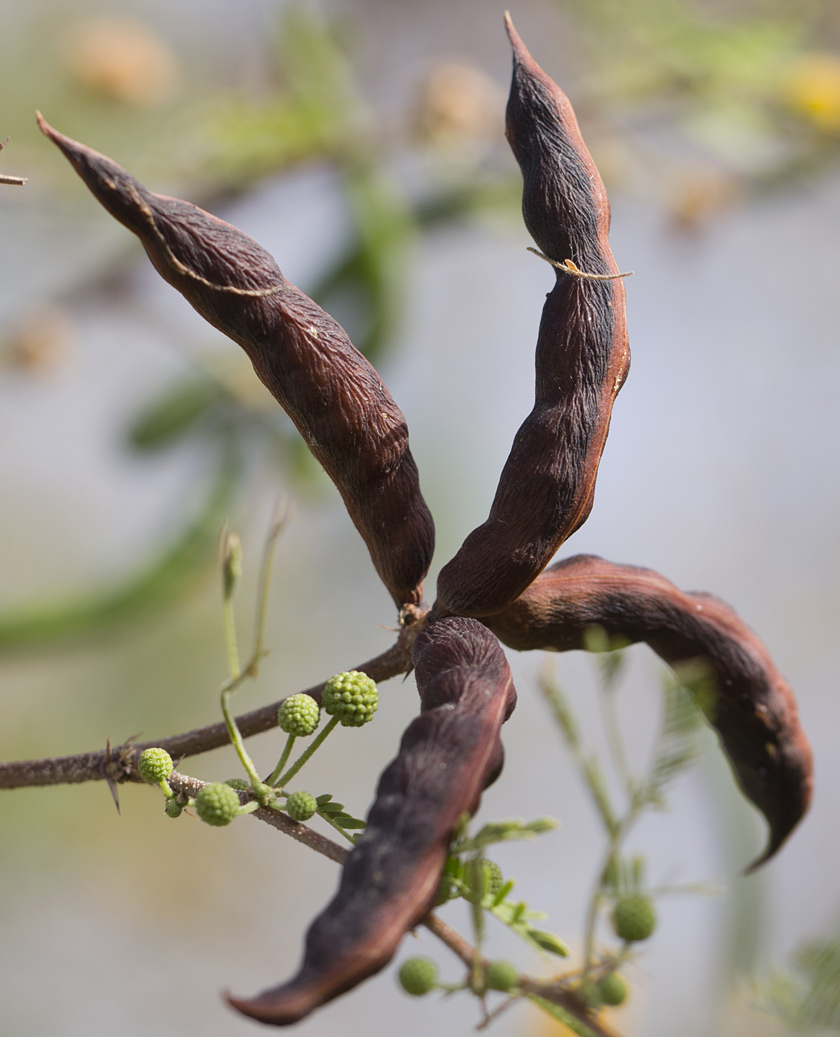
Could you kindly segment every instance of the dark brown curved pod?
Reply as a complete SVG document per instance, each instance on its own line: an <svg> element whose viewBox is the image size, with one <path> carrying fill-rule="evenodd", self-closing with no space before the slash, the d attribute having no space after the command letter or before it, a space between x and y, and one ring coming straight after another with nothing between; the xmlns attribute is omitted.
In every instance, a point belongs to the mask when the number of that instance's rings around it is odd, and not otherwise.
<svg viewBox="0 0 840 1037"><path fill-rule="evenodd" d="M629 369L624 287L608 243L610 212L604 185L585 146L568 98L533 60L507 18L514 59L513 77L507 111L507 137L523 174L523 213L528 230L547 257L558 262L571 260L579 270L609 278L604 280L581 277L556 268L556 284L545 304L538 334L534 408L516 435L486 522L469 534L455 557L442 570L438 578L436 613L487 617L509 606L549 562L560 545L585 521L591 511L598 468L608 432L613 403Z"/></svg>
<svg viewBox="0 0 840 1037"><path fill-rule="evenodd" d="M499 775L504 760L499 730L514 708L516 695L507 661L495 637L480 623L467 619L447 619L431 625L416 638L413 654L422 713L406 729L398 755L382 774L362 838L349 853L336 896L313 923L307 935L303 962L295 978L250 1000L229 998L234 1008L255 1019L274 1025L289 1025L386 966L406 933L434 906L452 835L463 813L476 811L482 791Z"/></svg>
<svg viewBox="0 0 840 1037"><path fill-rule="evenodd" d="M794 694L775 666L764 645L729 606L709 594L683 592L659 574L647 569L615 564L594 556L581 555L565 560L545 571L512 607L486 622L504 643L517 650L540 649L563 651L584 648L586 631L597 624L610 635L631 643L645 642L670 665L697 658L707 661L714 679L715 693L712 703L701 703L710 724L716 729L742 791L766 818L771 833L764 854L749 867L751 871L776 853L809 808L813 779L811 747L801 727Z"/></svg>
<svg viewBox="0 0 840 1037"><path fill-rule="evenodd" d="M60 148L106 211L139 237L156 269L207 321L241 346L252 361L255 371L293 421L309 447L337 487L383 581L398 607L419 603L434 547L434 523L420 492L417 468L409 449L406 420L371 364L354 348L342 326L283 276L272 256L245 233L188 202L150 192L112 160L54 130L39 116L40 129Z"/></svg>

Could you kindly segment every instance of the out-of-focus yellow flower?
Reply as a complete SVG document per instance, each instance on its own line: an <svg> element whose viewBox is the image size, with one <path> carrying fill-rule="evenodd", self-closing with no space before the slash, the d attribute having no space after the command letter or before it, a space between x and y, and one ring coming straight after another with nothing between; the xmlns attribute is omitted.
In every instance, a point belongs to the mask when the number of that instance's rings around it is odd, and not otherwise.
<svg viewBox="0 0 840 1037"><path fill-rule="evenodd" d="M840 56L825 52L810 52L800 56L789 68L783 85L785 99L792 109L822 131L832 133L840 133Z"/></svg>
<svg viewBox="0 0 840 1037"><path fill-rule="evenodd" d="M130 18L97 17L75 23L64 35L61 50L67 74L79 85L109 99L136 106L155 106L168 100L176 87L178 75L177 60L165 41L145 24Z"/></svg>
<svg viewBox="0 0 840 1037"><path fill-rule="evenodd" d="M44 305L22 317L18 322L5 330L0 341L0 366L29 370L54 371L65 362L71 352L74 338L73 322L67 311L61 307Z"/></svg>
<svg viewBox="0 0 840 1037"><path fill-rule="evenodd" d="M463 61L446 61L438 64L430 71L420 88L415 116L415 127L420 137L442 146L469 147L497 133L500 127L499 114L500 92L495 83L479 69Z"/></svg>
<svg viewBox="0 0 840 1037"><path fill-rule="evenodd" d="M673 228L685 232L697 232L737 201L739 192L739 185L736 177L722 170L699 167L684 170L675 181L667 199L669 215Z"/></svg>

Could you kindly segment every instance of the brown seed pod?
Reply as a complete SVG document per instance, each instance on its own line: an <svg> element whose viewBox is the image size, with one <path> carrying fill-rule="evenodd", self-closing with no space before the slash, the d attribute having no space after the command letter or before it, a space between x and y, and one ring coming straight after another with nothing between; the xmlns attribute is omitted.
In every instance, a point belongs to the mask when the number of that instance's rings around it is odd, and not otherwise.
<svg viewBox="0 0 840 1037"><path fill-rule="evenodd" d="M293 979L250 1000L228 998L236 1009L265 1023L287 1026L384 967L391 959L404 935L434 906L451 838L462 814L476 811L482 791L499 775L504 760L499 730L514 708L516 695L507 661L495 637L482 624L470 619L447 619L430 625L416 639L413 654L422 711L404 733L398 755L382 774L362 838L349 853L335 897L309 928L302 967Z"/></svg>
<svg viewBox="0 0 840 1037"><path fill-rule="evenodd" d="M140 239L156 269L207 321L243 347L257 374L292 419L311 450L336 485L382 579L398 607L419 603L434 547L434 523L420 492L417 468L409 449L406 420L371 364L354 348L342 326L284 277L271 255L243 232L190 203L151 192L110 159L52 129L39 115L39 127L64 153L99 202Z"/></svg>
<svg viewBox="0 0 840 1037"><path fill-rule="evenodd" d="M701 658L708 665L714 684L712 700L699 702L710 724L716 729L743 793L766 817L771 832L764 854L749 867L751 871L775 854L807 811L811 799L813 778L811 747L800 725L794 694L776 668L764 645L729 606L709 594L682 592L662 576L648 569L614 564L594 556L580 555L563 561L546 570L509 609L486 621L504 643L516 649L574 650L585 647L586 631L595 625L628 643L645 642L670 665Z"/></svg>
<svg viewBox="0 0 840 1037"><path fill-rule="evenodd" d="M604 186L582 139L569 100L533 60L508 19L507 25L514 51L514 70L507 112L507 137L523 173L523 213L528 229L549 260L569 265L556 271L557 282L544 307L536 349L535 407L518 431L503 470L487 522L474 530L439 575L435 613L487 617L509 606L548 563L560 545L585 521L592 507L597 472L608 431L612 406L629 368L624 288L608 244L609 206Z"/></svg>

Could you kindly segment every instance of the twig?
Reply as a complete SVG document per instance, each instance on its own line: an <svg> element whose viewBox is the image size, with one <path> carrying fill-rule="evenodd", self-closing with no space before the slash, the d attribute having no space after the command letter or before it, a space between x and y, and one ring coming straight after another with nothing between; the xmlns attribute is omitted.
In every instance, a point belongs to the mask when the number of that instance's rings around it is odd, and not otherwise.
<svg viewBox="0 0 840 1037"><path fill-rule="evenodd" d="M271 826L343 867L350 851L304 824L294 821L284 813L270 808L259 808L251 816ZM595 1021L577 996L566 988L557 980L542 982L521 975L518 987L523 994L537 996L558 1005L589 1028L594 1037L616 1037L615 1033L604 1028ZM419 923L449 948L469 970L473 970L477 964L486 969L488 962L479 955L477 949L454 928L430 912ZM173 791L184 797L194 798L205 782L174 770L167 780ZM249 792L239 792L241 802L250 802ZM507 1007L517 1001L515 997L499 1008ZM488 1022L498 1013L494 1013L484 1021Z"/></svg>
<svg viewBox="0 0 840 1037"><path fill-rule="evenodd" d="M472 968L475 957L475 949L463 936L434 914L430 914L423 919L421 924L442 941L468 968Z"/></svg>
<svg viewBox="0 0 840 1037"><path fill-rule="evenodd" d="M145 748L158 747L166 749L175 760L197 755L230 743L224 721L197 729L162 739L135 744L131 742L105 750L96 751L70 756L0 763L0 788L12 788L80 783L85 781L108 780L118 782L139 781L135 766L137 757ZM424 624L426 613L417 609L408 615L395 644L381 654L355 667L376 681L381 682L411 670L411 646ZM282 700L244 714L235 719L242 736L247 738L277 726L277 711ZM319 702L326 681L304 691Z"/></svg>
<svg viewBox="0 0 840 1037"><path fill-rule="evenodd" d="M559 1006L584 1025L594 1037L617 1037L616 1032L605 1027L582 1006L579 998L556 983L544 983L522 976L520 980L520 988L522 992L530 996L535 996Z"/></svg>
<svg viewBox="0 0 840 1037"><path fill-rule="evenodd" d="M27 182L28 178L24 177L15 176L0 174L0 184L22 186ZM2 150L11 138L7 137L0 144L0 150Z"/></svg>

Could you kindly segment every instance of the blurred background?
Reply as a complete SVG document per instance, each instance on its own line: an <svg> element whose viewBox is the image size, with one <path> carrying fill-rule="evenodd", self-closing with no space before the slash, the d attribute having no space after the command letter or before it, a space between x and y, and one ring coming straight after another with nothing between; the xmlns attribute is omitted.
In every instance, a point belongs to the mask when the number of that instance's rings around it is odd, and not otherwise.
<svg viewBox="0 0 840 1037"><path fill-rule="evenodd" d="M510 58L500 7L468 0L291 2L36 1L0 7L0 138L10 135L0 172L29 177L26 187L0 186L0 482L0 756L9 759L69 754L173 733L218 720L218 688L226 673L215 541L226 517L246 545L240 634L249 643L260 552L277 498L290 502L293 517L277 548L266 660L258 680L237 693L246 711L361 663L392 643L393 608L337 495L238 351L154 274L137 242L105 214L33 121L36 107L59 130L113 157L153 190L190 198L251 234L275 255L284 273L339 318L377 367L407 416L425 495L437 520L438 548L430 579L486 514L514 433L533 403L533 343L552 272L532 255L519 212L520 178L503 136ZM840 921L836 659L840 623L836 388L840 375L836 311L840 206L840 9L828 0L521 0L510 12L536 59L568 92L613 201L612 249L627 281L632 370L616 406L591 518L561 553L589 552L659 570L682 588L711 590L732 604L763 638L796 692L817 759L814 808L775 862L748 880L738 874L761 848L765 829L735 788L711 733L698 765L673 787L667 811L644 820L630 846L646 856L650 884L715 883L717 894L662 897L658 932L627 974L633 994L612 1021L627 1036L789 1034L789 1025L762 1012L751 978L793 969L808 940L837 949ZM123 786L119 816L104 783L0 793L0 1033L21 1037L256 1033L223 1005L218 992L255 993L295 970L306 925L333 892L336 867L252 820L224 830L163 817L161 798L149 789ZM554 815L561 827L535 844L503 846L495 855L528 903L549 913L546 925L580 951L584 909L605 844L590 802L536 689L544 658L513 658L521 703L506 729L507 770L485 797L481 818ZM471 998L408 1000L390 970L300 1024L300 1034L468 1033L480 1017ZM412 681L386 684L375 724L339 734L307 771L307 788L334 793L363 817L377 777L417 707ZM643 648L633 649L618 705L635 767L644 765L660 710L662 670ZM592 747L603 750L591 661L579 654L553 660ZM526 1005L499 1018L497 1035L562 1033L560 1026ZM239 773L230 750L189 760L188 772L217 781ZM461 977L450 953L423 934L400 953L432 953L450 981ZM539 971L543 966L499 932L487 950ZM271 769L282 744L272 732L250 743L260 768ZM466 926L454 905L443 916Z"/></svg>

